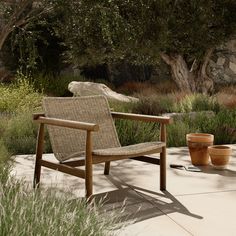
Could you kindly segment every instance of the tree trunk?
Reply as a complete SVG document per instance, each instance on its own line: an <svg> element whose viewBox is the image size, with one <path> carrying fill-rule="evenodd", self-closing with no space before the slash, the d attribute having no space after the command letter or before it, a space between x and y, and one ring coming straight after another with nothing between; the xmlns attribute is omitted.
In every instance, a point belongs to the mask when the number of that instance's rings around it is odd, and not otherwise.
<svg viewBox="0 0 236 236"><path fill-rule="evenodd" d="M213 88L213 83L212 79L208 76L206 70L207 70L207 66L208 64L213 51L213 49L209 49L206 53L202 63L197 66L196 62L195 60L190 71L187 65L187 64L182 56L183 55L168 55L163 53L161 54L161 58L170 66L172 74L172 77L175 82L180 90L189 93L196 93L194 92L207 93L212 92Z"/></svg>
<svg viewBox="0 0 236 236"><path fill-rule="evenodd" d="M111 84L113 80L112 66L108 63L105 64L105 65L107 77L107 79Z"/></svg>
<svg viewBox="0 0 236 236"><path fill-rule="evenodd" d="M198 70L196 74L196 83L198 90L198 92L205 93L212 93L214 89L214 83L212 79L212 78L209 77L207 73L207 67L209 63L210 59L211 56L214 50L213 49L209 49L205 54L202 64L200 65Z"/></svg>
<svg viewBox="0 0 236 236"><path fill-rule="evenodd" d="M173 80L175 81L179 89L188 93L195 92L196 90L195 84L193 79L193 75L189 70L185 61L181 55L169 55L162 53L161 56L164 61L171 67L171 71Z"/></svg>

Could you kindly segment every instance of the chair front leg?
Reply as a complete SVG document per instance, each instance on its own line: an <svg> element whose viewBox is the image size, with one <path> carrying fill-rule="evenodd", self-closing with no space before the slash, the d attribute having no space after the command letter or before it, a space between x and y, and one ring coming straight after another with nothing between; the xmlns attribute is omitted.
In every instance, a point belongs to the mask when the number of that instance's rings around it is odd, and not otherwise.
<svg viewBox="0 0 236 236"><path fill-rule="evenodd" d="M160 154L160 190L166 190L166 147L164 147L163 146L162 151Z"/></svg>
<svg viewBox="0 0 236 236"><path fill-rule="evenodd" d="M160 154L160 190L166 190L166 146L162 148L162 152ZM167 140L166 135L166 126L165 124L161 124L160 131L161 132L160 135L160 140L166 144Z"/></svg>
<svg viewBox="0 0 236 236"><path fill-rule="evenodd" d="M41 162L40 164L42 157L43 152L44 136L44 125L42 122L39 127L37 140L36 153L35 169L33 182L33 186L34 188L39 187L41 171Z"/></svg>
<svg viewBox="0 0 236 236"><path fill-rule="evenodd" d="M93 178L92 155L92 138L91 131L87 131L86 144L86 148L85 171L85 182L86 194L86 198L88 199L92 196L93 192Z"/></svg>

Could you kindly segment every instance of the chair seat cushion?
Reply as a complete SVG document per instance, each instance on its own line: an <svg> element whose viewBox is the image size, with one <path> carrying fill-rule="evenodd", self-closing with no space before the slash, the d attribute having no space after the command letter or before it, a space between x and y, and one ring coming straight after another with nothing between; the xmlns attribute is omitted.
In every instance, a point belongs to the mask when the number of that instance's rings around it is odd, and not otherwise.
<svg viewBox="0 0 236 236"><path fill-rule="evenodd" d="M163 142L144 142L146 143L141 143L127 146L112 148L94 150L92 155L99 156L136 156L153 153L160 152L160 149L165 146L165 143Z"/></svg>

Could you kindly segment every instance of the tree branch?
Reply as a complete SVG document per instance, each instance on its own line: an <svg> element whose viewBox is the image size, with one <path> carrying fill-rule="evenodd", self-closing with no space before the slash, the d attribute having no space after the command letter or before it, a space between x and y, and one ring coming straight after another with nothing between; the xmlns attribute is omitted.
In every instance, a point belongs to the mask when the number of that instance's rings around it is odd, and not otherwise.
<svg viewBox="0 0 236 236"><path fill-rule="evenodd" d="M190 69L190 73L194 71L197 67L197 60L195 58Z"/></svg>
<svg viewBox="0 0 236 236"><path fill-rule="evenodd" d="M211 48L207 50L204 57L203 62L201 69L201 73L202 75L206 75L206 70L209 62L214 50L214 48Z"/></svg>
<svg viewBox="0 0 236 236"><path fill-rule="evenodd" d="M17 4L16 8L15 8L13 13L8 21L8 23L2 27L0 34L0 50L1 50L4 43L10 33L14 30L14 26L18 25L19 26L20 26L25 23L25 19L27 18L28 14L25 16L21 18L20 17L22 14L31 3L32 5L33 0L25 0L18 3L14 3ZM9 4L11 3L9 2L8 2Z"/></svg>
<svg viewBox="0 0 236 236"><path fill-rule="evenodd" d="M34 8L29 9L29 12L24 16L22 16L27 7L33 4L34 0L24 0L19 3L14 2L17 4L17 5L7 24L3 26L0 32L0 50L1 50L4 43L8 36L15 28L16 27L20 27L26 24L31 21L31 20L37 16L37 17L45 13L47 13L53 8L51 7L42 9L36 8L38 9Z"/></svg>
<svg viewBox="0 0 236 236"><path fill-rule="evenodd" d="M171 65L172 64L171 61L172 61L170 56L164 53L160 53L161 58L167 63L165 64Z"/></svg>

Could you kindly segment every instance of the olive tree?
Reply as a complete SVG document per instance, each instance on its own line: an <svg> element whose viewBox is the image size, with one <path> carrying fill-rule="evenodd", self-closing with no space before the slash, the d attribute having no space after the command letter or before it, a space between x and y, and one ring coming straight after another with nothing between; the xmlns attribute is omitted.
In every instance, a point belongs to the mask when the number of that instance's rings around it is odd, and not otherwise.
<svg viewBox="0 0 236 236"><path fill-rule="evenodd" d="M108 65L115 61L124 60L136 64L157 65L162 58L170 67L173 79L181 90L188 92L207 92L213 89L213 82L207 72L207 66L211 56L216 46L221 44L230 39L235 34L236 10L236 5L235 0L135 0L80 0L66 1L58 0L56 3L57 7L63 11L63 18L59 23L59 31L64 37L66 43L69 48L69 56L80 65L104 63Z"/></svg>

